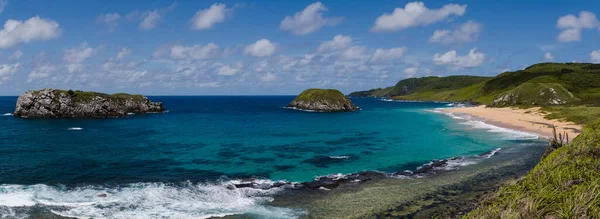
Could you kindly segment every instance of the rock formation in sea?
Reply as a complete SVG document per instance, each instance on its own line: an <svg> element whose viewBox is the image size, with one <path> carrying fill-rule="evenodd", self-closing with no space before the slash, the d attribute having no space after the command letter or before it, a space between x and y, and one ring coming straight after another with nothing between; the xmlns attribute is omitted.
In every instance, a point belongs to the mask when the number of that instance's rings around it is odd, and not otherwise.
<svg viewBox="0 0 600 219"><path fill-rule="evenodd" d="M41 90L31 90L19 95L16 105L14 116L26 118L73 118L77 117L94 118L113 118L124 117L131 113L139 114L164 112L165 110L161 102L152 102L147 97L140 95L134 95L122 93L109 95L104 93L50 89L45 89Z"/></svg>
<svg viewBox="0 0 600 219"><path fill-rule="evenodd" d="M354 105L346 96L339 91L334 89L307 89L298 95L288 106L294 108L302 110L307 110L319 112L348 112L360 109Z"/></svg>

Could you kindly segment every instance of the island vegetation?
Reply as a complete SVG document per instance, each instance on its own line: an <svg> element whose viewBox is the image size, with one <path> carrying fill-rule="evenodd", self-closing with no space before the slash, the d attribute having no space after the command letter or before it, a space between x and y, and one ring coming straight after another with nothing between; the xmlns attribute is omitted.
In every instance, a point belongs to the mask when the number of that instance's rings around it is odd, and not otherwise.
<svg viewBox="0 0 600 219"><path fill-rule="evenodd" d="M359 108L354 105L351 100L338 90L332 89L318 89L314 88L312 89L308 89L299 94L287 107L303 110L313 111L320 112L346 112L358 110Z"/></svg>

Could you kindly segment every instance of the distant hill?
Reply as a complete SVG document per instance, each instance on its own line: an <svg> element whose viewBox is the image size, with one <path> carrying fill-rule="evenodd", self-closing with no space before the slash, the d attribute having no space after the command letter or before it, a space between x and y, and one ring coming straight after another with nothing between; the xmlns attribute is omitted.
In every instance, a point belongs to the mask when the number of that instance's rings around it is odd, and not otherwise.
<svg viewBox="0 0 600 219"><path fill-rule="evenodd" d="M540 106L574 104L597 104L600 100L600 64L578 63L539 63L522 70L511 72L506 72L494 77L462 76L434 77L411 78L400 81L395 86L365 91L353 92L348 96L355 97L388 97L403 100L460 101L471 101L492 106Z"/></svg>

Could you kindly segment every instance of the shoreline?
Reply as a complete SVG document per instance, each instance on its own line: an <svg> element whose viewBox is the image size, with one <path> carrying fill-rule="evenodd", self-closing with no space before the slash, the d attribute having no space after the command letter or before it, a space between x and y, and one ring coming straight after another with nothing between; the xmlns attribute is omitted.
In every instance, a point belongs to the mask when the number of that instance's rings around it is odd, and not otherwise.
<svg viewBox="0 0 600 219"><path fill-rule="evenodd" d="M571 140L578 136L584 128L580 125L574 123L544 118L545 114L538 108L521 109L505 108L488 108L484 105L480 106L455 108L447 108L439 109L443 112L448 113L456 113L469 115L480 119L487 123L501 127L537 134L545 138L553 138L552 125L556 126L557 133L561 133L566 132Z"/></svg>

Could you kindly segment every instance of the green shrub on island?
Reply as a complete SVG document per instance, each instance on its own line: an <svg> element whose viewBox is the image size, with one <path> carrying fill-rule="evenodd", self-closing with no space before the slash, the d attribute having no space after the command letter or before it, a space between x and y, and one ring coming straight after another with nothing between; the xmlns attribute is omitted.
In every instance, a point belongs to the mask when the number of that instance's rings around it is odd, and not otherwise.
<svg viewBox="0 0 600 219"><path fill-rule="evenodd" d="M288 106L294 108L303 110L307 110L321 112L341 112L354 111L360 109L354 105L344 94L337 90L333 89L321 89L311 88L313 89L308 89L299 94Z"/></svg>

